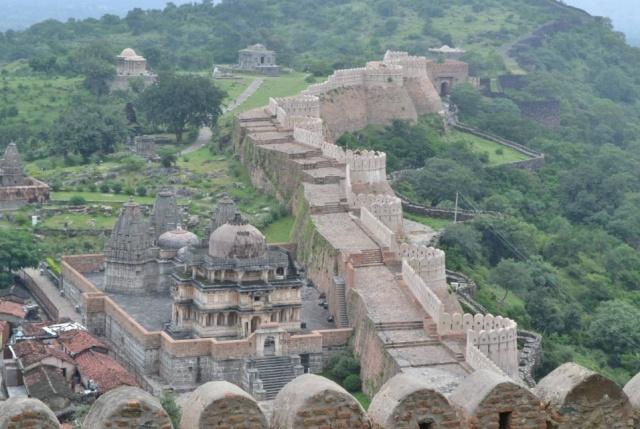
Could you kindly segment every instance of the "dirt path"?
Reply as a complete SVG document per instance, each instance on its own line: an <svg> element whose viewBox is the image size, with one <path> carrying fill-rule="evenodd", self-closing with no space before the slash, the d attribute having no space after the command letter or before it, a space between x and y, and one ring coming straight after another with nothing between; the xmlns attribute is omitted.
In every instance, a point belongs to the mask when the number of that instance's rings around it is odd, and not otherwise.
<svg viewBox="0 0 640 429"><path fill-rule="evenodd" d="M256 78L258 79L253 80L249 86L231 103L227 106L223 108L223 113L229 112L237 108L256 92L259 87L264 83L264 79L260 78Z"/></svg>
<svg viewBox="0 0 640 429"><path fill-rule="evenodd" d="M237 108L256 92L259 87L264 83L264 79L259 78L252 81L250 85L228 106L223 108L223 113L226 113ZM205 146L210 142L212 135L211 129L207 127L203 127L199 131L198 137L196 139L191 145L180 151L179 155L181 156L195 151Z"/></svg>

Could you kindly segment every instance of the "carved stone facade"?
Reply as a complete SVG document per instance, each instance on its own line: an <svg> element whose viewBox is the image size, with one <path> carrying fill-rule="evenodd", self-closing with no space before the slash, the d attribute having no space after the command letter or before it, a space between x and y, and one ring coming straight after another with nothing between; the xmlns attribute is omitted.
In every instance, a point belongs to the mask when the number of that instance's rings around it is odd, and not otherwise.
<svg viewBox="0 0 640 429"><path fill-rule="evenodd" d="M179 258L182 266L173 273L174 285L173 294L172 329L176 331L190 331L201 337L231 338L246 337L263 325L274 323L285 329L296 330L300 328L301 295L300 290L303 283L297 275L286 251L276 248L269 248L263 235L236 213L234 219L216 229L210 236L207 248L189 247Z"/></svg>

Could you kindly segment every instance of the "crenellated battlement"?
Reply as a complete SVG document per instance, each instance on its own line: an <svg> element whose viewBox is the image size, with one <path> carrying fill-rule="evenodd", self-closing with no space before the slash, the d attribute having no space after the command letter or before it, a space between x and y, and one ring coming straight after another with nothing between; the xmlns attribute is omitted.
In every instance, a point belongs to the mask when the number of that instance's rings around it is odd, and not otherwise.
<svg viewBox="0 0 640 429"><path fill-rule="evenodd" d="M346 162L348 163L350 171L350 176L352 184L369 184L386 182L387 178L386 171L386 154L382 152L365 150L361 151L357 150L356 151L346 150Z"/></svg>
<svg viewBox="0 0 640 429"><path fill-rule="evenodd" d="M400 199L394 195L380 194L352 194L349 199L350 206L356 209L365 208L394 233L398 237L402 235L403 231L403 218L402 203Z"/></svg>
<svg viewBox="0 0 640 429"><path fill-rule="evenodd" d="M435 282L446 282L446 257L444 251L432 247L411 245L405 243L400 248L400 256L407 261L416 272L428 285Z"/></svg>
<svg viewBox="0 0 640 429"><path fill-rule="evenodd" d="M438 296L426 283L419 272L412 265L417 265L419 270L423 265L422 261L434 261L437 267L441 259L444 263L444 252L437 249L420 247L416 248L401 246L400 254L409 254L410 258L403 258L402 267L403 280L417 301L431 318L436 325L438 335L442 336L451 335L467 335L466 355L470 358L466 361L475 369L490 369L494 365L507 375L517 379L518 375L517 323L510 319L492 315L449 313ZM483 356L477 355L478 349Z"/></svg>
<svg viewBox="0 0 640 429"><path fill-rule="evenodd" d="M407 52L387 51L382 62L389 65L394 65L401 68L402 70L403 77L407 78L426 77L427 75L427 65L429 60L425 57L419 56L410 56Z"/></svg>

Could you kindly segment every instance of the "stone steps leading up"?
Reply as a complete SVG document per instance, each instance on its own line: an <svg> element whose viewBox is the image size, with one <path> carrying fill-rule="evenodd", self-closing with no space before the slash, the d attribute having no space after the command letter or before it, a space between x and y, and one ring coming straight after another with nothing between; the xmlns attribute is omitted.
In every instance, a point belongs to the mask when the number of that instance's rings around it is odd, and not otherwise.
<svg viewBox="0 0 640 429"><path fill-rule="evenodd" d="M408 330L424 330L423 321L402 321L398 322L379 322L374 325L377 331L381 331L385 330L389 331Z"/></svg>
<svg viewBox="0 0 640 429"><path fill-rule="evenodd" d="M337 317L338 327L343 328L347 328L349 327L347 307L346 300L345 285L344 281L335 281L335 286L337 301Z"/></svg>
<svg viewBox="0 0 640 429"><path fill-rule="evenodd" d="M415 347L428 346L439 345L441 341L434 339L426 339L422 340L406 341L398 342L394 342L384 343L384 347L388 349L395 348L406 348Z"/></svg>
<svg viewBox="0 0 640 429"><path fill-rule="evenodd" d="M378 265L383 263L383 258L382 253L380 249L371 249L369 250L362 250L361 253L363 256L363 265Z"/></svg>
<svg viewBox="0 0 640 429"><path fill-rule="evenodd" d="M290 358L286 356L270 356L255 359L255 366L258 371L258 378L262 381L267 400L274 399L279 391L289 382L295 378L293 366Z"/></svg>
<svg viewBox="0 0 640 429"><path fill-rule="evenodd" d="M326 204L322 206L315 206L311 207L311 214L327 214L342 213L346 212L346 208L342 205L337 203L333 204L329 203L331 204Z"/></svg>

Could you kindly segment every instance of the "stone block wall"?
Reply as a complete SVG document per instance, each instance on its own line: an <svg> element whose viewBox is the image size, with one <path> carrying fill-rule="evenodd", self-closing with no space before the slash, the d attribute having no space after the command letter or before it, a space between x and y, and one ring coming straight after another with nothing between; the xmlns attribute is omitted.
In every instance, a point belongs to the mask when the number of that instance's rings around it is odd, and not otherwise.
<svg viewBox="0 0 640 429"><path fill-rule="evenodd" d="M0 187L0 210L14 210L19 208L26 204L35 203L43 203L49 200L49 186L46 184L33 178L27 178L27 184L20 186L12 186Z"/></svg>
<svg viewBox="0 0 640 429"><path fill-rule="evenodd" d="M441 371L397 375L389 379L372 399L368 412L364 411L355 398L331 380L312 374L299 375L281 390L273 403L271 417L267 417L255 399L235 384L223 381L205 383L177 400L182 412L181 421L175 429L227 428L232 429L318 429L322 428L415 429L421 427L457 429L495 429L503 427L530 429L561 428L602 428L633 429L632 412L638 410L620 388L610 380L575 364L567 364L541 381L543 388L532 391L503 375L488 370L478 370L463 378L446 378ZM83 429L119 428L124 429L173 429L172 423L157 398L138 388L126 386L115 389L101 396L91 407L84 421ZM13 398L0 403L0 429L61 429L54 413L38 400L29 398Z"/></svg>
<svg viewBox="0 0 640 429"><path fill-rule="evenodd" d="M369 211L365 206L360 209L360 220L362 224L383 248L392 250L396 250L397 245L396 234L380 220Z"/></svg>

